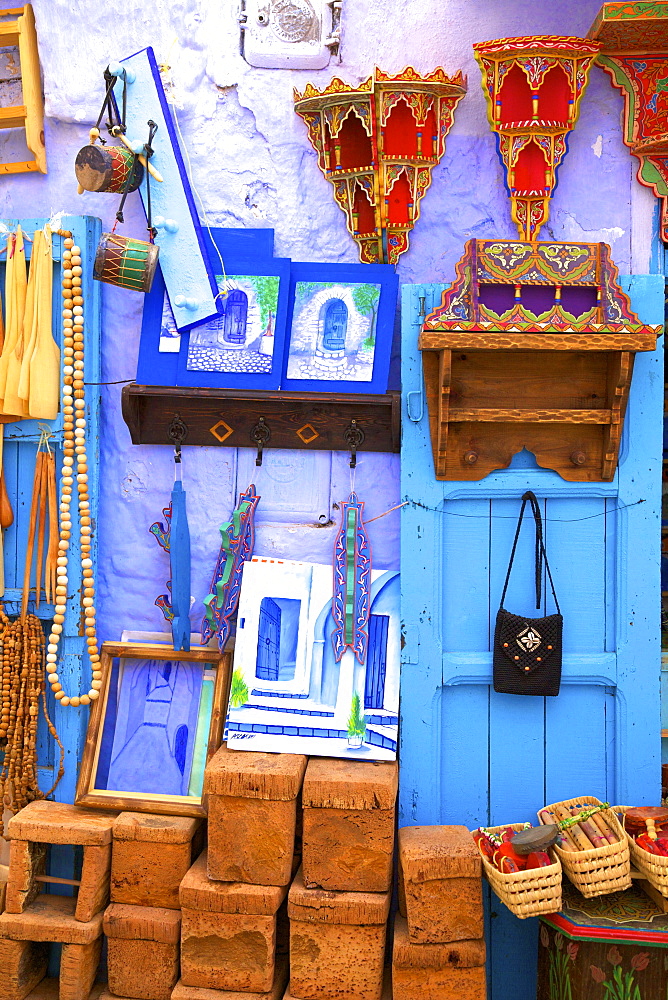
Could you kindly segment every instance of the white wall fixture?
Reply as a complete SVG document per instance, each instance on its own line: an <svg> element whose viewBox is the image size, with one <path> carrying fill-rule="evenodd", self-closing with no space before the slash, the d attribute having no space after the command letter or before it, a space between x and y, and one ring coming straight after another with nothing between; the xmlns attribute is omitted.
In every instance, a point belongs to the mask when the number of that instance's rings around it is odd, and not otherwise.
<svg viewBox="0 0 668 1000"><path fill-rule="evenodd" d="M242 36L242 51L245 59L252 66L263 68L322 69L328 65L332 54L338 51L340 39L340 14L343 0L240 0L239 18Z"/></svg>

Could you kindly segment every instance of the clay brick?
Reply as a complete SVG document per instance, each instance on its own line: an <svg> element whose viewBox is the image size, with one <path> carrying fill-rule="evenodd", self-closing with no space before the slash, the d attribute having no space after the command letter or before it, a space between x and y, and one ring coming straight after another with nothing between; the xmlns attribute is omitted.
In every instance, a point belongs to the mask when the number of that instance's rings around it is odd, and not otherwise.
<svg viewBox="0 0 668 1000"><path fill-rule="evenodd" d="M411 943L445 943L461 940L477 939L483 936L483 918L480 856L466 827L407 827L399 830L399 860L402 879L400 886L400 908L403 902Z"/></svg>
<svg viewBox="0 0 668 1000"><path fill-rule="evenodd" d="M308 758L302 755L280 753L279 754L230 750L223 744L205 768L204 794L248 798L282 800L288 801L296 798L301 789Z"/></svg>
<svg viewBox="0 0 668 1000"><path fill-rule="evenodd" d="M111 881L111 902L179 909L178 895L179 885L191 865L193 840L202 821L195 819L125 812L119 815L114 824Z"/></svg>
<svg viewBox="0 0 668 1000"><path fill-rule="evenodd" d="M212 881L207 874L207 851L203 851L182 880L179 893L179 903L185 909L232 914L275 915L287 895L287 886L268 886L245 883Z"/></svg>
<svg viewBox="0 0 668 1000"><path fill-rule="evenodd" d="M381 1000L393 1000L392 987L391 971L389 967L385 966L383 980ZM290 986L289 983L286 991L283 995L283 1000L299 1000L290 993ZM206 1000L206 998L202 998L202 1000Z"/></svg>
<svg viewBox="0 0 668 1000"><path fill-rule="evenodd" d="M88 944L101 936L103 913L98 913L88 922L77 921L74 916L76 905L75 898L53 895L39 895L22 914L14 914L7 912L0 915L0 939L31 941L58 942L68 944Z"/></svg>
<svg viewBox="0 0 668 1000"><path fill-rule="evenodd" d="M390 903L390 893L367 893L337 892L305 888L301 871L296 876L288 898L288 912L290 919L290 943L291 995L306 1000L319 1000L323 997L340 998L347 1000L381 1000L387 917Z"/></svg>
<svg viewBox="0 0 668 1000"><path fill-rule="evenodd" d="M274 800L210 795L208 801L208 873L210 878L230 882L245 882L273 886L290 884L293 866L297 800Z"/></svg>
<svg viewBox="0 0 668 1000"><path fill-rule="evenodd" d="M36 881L36 876L45 874L46 864L47 844L15 840L10 843L10 861L5 902L5 908L9 913L21 914L42 891L42 885Z"/></svg>
<svg viewBox="0 0 668 1000"><path fill-rule="evenodd" d="M103 845L111 842L113 822L118 813L86 809L76 806L45 800L34 800L9 820L5 835L7 839L14 839L52 844L79 845Z"/></svg>
<svg viewBox="0 0 668 1000"><path fill-rule="evenodd" d="M82 921L92 920L93 916L105 908L109 900L110 875L112 850L111 844L83 846L83 861L80 886L78 892L75 919Z"/></svg>
<svg viewBox="0 0 668 1000"><path fill-rule="evenodd" d="M44 977L47 971L49 955L48 945L42 943L23 941L0 940L0 997L4 1000L23 1000Z"/></svg>
<svg viewBox="0 0 668 1000"><path fill-rule="evenodd" d="M114 994L139 1000L169 1000L179 975L179 948L181 911L165 908L142 907L123 904L111 904L104 913L104 930L108 940L108 952L107 957L109 990Z"/></svg>
<svg viewBox="0 0 668 1000"><path fill-rule="evenodd" d="M414 1000L418 997L422 1000L486 1000L485 945L484 939L436 945L410 943L407 921L398 914L395 918L392 974L393 988L393 1000Z"/></svg>
<svg viewBox="0 0 668 1000"><path fill-rule="evenodd" d="M184 985L204 987L221 990L236 990L244 992L266 992L270 990L274 979L275 944L276 921L274 916L240 914L214 913L183 909L181 941L181 980Z"/></svg>
<svg viewBox="0 0 668 1000"><path fill-rule="evenodd" d="M87 945L75 944L65 944L62 948L59 981L59 1000L88 1000L89 994L96 976L101 954L102 936Z"/></svg>
<svg viewBox="0 0 668 1000"><path fill-rule="evenodd" d="M204 789L208 796L209 838L208 873L211 879L235 882L239 881L272 886L289 884L292 872L297 820L297 798L300 792L307 761L304 755L259 753L229 750L222 746L206 767Z"/></svg>
<svg viewBox="0 0 668 1000"><path fill-rule="evenodd" d="M267 992L257 993L211 989L199 987L187 986L180 980L172 994L171 1000L282 1000L289 974L289 964L287 956L277 957L275 976L271 989Z"/></svg>
<svg viewBox="0 0 668 1000"><path fill-rule="evenodd" d="M390 888L392 880L396 798L398 786L398 766L394 763L354 762L324 758L314 758L309 761L303 785L303 861L304 879L307 886L339 890L382 892Z"/></svg>
<svg viewBox="0 0 668 1000"><path fill-rule="evenodd" d="M482 867L480 854L468 829L463 826L416 826L399 828L398 834L399 856L405 881L415 882L462 877L481 877Z"/></svg>

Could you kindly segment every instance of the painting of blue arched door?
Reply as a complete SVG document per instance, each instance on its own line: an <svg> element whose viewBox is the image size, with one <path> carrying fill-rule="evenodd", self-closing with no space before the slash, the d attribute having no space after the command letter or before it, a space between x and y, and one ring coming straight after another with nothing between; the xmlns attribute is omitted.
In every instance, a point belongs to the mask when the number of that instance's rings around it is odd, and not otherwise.
<svg viewBox="0 0 668 1000"><path fill-rule="evenodd" d="M225 301L225 312L223 328L223 343L230 345L245 345L246 331L248 307L248 298L245 292L239 289L233 289L228 295Z"/></svg>
<svg viewBox="0 0 668 1000"><path fill-rule="evenodd" d="M366 668L364 705L365 709L382 709L384 705L384 696L386 672L389 620L389 615L371 614L369 620L369 638Z"/></svg>
<svg viewBox="0 0 668 1000"><path fill-rule="evenodd" d="M321 318L323 334L322 344L323 350L334 351L343 351L345 347L345 339L348 321L348 310L344 301L339 298L332 298L323 305L321 311Z"/></svg>
<svg viewBox="0 0 668 1000"><path fill-rule="evenodd" d="M281 608L271 597L264 597L261 603L260 610L256 667L256 677L261 679L275 681L279 679L280 639L281 623Z"/></svg>

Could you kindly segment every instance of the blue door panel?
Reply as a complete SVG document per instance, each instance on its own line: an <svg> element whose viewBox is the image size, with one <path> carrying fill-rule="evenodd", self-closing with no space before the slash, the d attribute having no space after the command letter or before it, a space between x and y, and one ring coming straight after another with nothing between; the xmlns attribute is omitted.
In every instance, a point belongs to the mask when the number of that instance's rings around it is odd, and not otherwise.
<svg viewBox="0 0 668 1000"><path fill-rule="evenodd" d="M478 482L439 482L435 480L417 339L422 319L440 299L443 286L425 285L404 287L402 367L403 387L402 442L402 621L405 639L402 657L400 824L497 824L536 819L536 811L546 803L589 793L611 802L653 803L659 800L659 568L662 401L663 391L662 343L656 352L637 355L617 474L612 483L568 483L552 471L539 468L530 452L516 454L510 467ZM561 694L554 699L496 694L491 686L493 631L523 491L536 492L543 512L548 555L564 620L564 650ZM488 914L491 1000L534 1000L537 920L519 921L491 893ZM544 578L541 610L536 610L533 590L534 542L531 520L525 522L505 603L509 611L538 617L555 609ZM664 288L663 276L622 279L642 322L662 323Z"/></svg>
<svg viewBox="0 0 668 1000"><path fill-rule="evenodd" d="M386 671L387 650L389 623L389 615L373 615L369 616L369 637L366 668L364 705L365 709L383 709Z"/></svg>

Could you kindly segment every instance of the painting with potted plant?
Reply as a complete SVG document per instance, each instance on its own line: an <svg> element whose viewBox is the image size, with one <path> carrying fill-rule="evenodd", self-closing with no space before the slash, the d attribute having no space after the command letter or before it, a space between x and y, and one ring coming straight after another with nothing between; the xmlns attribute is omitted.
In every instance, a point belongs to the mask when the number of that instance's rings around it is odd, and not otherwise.
<svg viewBox="0 0 668 1000"><path fill-rule="evenodd" d="M370 760L395 760L398 722L400 633L399 616L399 574L396 570L369 569L368 575L364 654L348 645L342 650L336 639L339 626L333 611L334 585L332 565L282 560L255 556L244 565L238 611L232 688L225 735L230 748L274 752L287 752ZM363 623L357 622L357 636Z"/></svg>

